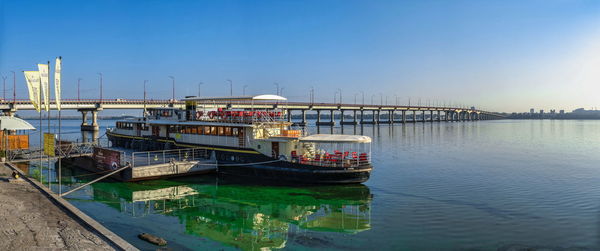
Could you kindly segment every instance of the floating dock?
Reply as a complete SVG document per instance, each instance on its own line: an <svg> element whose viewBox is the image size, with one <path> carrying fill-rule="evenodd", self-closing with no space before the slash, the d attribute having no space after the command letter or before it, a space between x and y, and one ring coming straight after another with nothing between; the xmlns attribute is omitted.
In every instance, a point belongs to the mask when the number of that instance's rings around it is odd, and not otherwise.
<svg viewBox="0 0 600 251"><path fill-rule="evenodd" d="M208 151L205 149L194 148L154 151L134 152L128 149L95 147L92 155L86 156L80 156L63 159L63 163L98 174L105 174L127 166L131 167L110 176L110 177L120 181L135 181L168 178L180 176L195 175L213 173L217 171L217 162L215 158L208 155Z"/></svg>

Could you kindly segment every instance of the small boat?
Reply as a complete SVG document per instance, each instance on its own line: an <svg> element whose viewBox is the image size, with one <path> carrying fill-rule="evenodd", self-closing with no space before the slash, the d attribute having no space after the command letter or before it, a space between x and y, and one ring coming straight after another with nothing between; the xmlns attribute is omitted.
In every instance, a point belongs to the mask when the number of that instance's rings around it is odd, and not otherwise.
<svg viewBox="0 0 600 251"><path fill-rule="evenodd" d="M117 121L115 127L107 129L107 136L113 146L145 150L159 150L185 148L204 148L217 162L217 173L222 174L240 176L255 179L268 179L282 182L328 184L362 183L369 179L372 168L370 158L371 152L371 137L359 135L321 134L308 135L303 128L292 128L292 123L285 120L286 112L265 101L285 102L286 98L276 95L259 95L257 96L200 98L187 96L185 109L170 108L152 108L144 112L144 118ZM245 104L246 109L236 109L235 104Z"/></svg>

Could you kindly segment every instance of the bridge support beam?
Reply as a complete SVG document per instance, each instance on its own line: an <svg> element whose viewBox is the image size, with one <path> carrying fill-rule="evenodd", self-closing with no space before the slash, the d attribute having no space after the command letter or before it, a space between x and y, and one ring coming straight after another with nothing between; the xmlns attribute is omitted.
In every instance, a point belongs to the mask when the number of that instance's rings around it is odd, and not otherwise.
<svg viewBox="0 0 600 251"><path fill-rule="evenodd" d="M413 110L412 118L412 122L415 123L417 122L416 115L417 111L415 110Z"/></svg>
<svg viewBox="0 0 600 251"><path fill-rule="evenodd" d="M433 122L434 122L434 112L432 109L430 112L430 121Z"/></svg>
<svg viewBox="0 0 600 251"><path fill-rule="evenodd" d="M438 109L437 114L437 122L441 122L441 113Z"/></svg>
<svg viewBox="0 0 600 251"><path fill-rule="evenodd" d="M320 117L321 111L322 110L317 110L317 117L316 124L319 125L321 121L320 122L321 115Z"/></svg>
<svg viewBox="0 0 600 251"><path fill-rule="evenodd" d="M360 123L363 124L365 123L364 118L364 110L361 109L360 112Z"/></svg>
<svg viewBox="0 0 600 251"><path fill-rule="evenodd" d="M426 111L422 111L422 122L426 122Z"/></svg>
<svg viewBox="0 0 600 251"><path fill-rule="evenodd" d="M394 112L393 110L389 110L389 112L388 119L390 124L394 124Z"/></svg>
<svg viewBox="0 0 600 251"><path fill-rule="evenodd" d="M401 115L402 123L405 124L406 122L406 111L404 110L402 110Z"/></svg>

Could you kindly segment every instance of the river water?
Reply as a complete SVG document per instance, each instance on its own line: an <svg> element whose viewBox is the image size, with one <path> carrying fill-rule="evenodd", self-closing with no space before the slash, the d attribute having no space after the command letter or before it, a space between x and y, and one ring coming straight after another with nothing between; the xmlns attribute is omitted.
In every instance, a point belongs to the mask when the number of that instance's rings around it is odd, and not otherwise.
<svg viewBox="0 0 600 251"><path fill-rule="evenodd" d="M208 176L138 182L134 183L100 182L69 195L68 201L140 249L155 250L154 246L138 239L137 235L145 231L166 239L173 250L202 250L213 249L236 250L282 249L295 250L362 250L376 248L382 250L493 250L519 247L600 249L600 121L516 120L426 123L401 125L321 127L320 133L364 134L373 137L372 151L374 170L370 180L362 185L293 187L256 185L238 180ZM62 167L64 191L94 177L68 167ZM82 139L77 121L63 121L65 138ZM29 168L29 173L35 176L38 169L34 166ZM102 121L102 126L112 126L115 121ZM32 143L39 139L31 135Z"/></svg>

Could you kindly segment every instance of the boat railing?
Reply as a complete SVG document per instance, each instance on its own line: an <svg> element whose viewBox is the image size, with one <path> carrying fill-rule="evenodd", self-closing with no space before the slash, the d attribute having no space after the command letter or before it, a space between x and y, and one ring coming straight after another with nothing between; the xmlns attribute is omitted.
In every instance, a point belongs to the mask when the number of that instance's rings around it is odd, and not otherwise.
<svg viewBox="0 0 600 251"><path fill-rule="evenodd" d="M218 122L223 123L230 123L251 124L261 122L274 122L283 121L283 117L282 112L266 111L211 111L209 112L197 111L195 116L191 119L194 121Z"/></svg>
<svg viewBox="0 0 600 251"><path fill-rule="evenodd" d="M180 149L152 151L139 152L125 153L125 161L131 162L132 167L141 166L156 165L170 163L174 162L197 161L209 159L210 157L207 149L201 148L184 148Z"/></svg>
<svg viewBox="0 0 600 251"><path fill-rule="evenodd" d="M348 152L340 153L342 152L337 152L333 154L326 153L324 154L316 154L312 157L300 156L296 156L292 152L292 161L297 163L327 167L336 167L353 168L370 164L371 163L370 156L366 153Z"/></svg>

